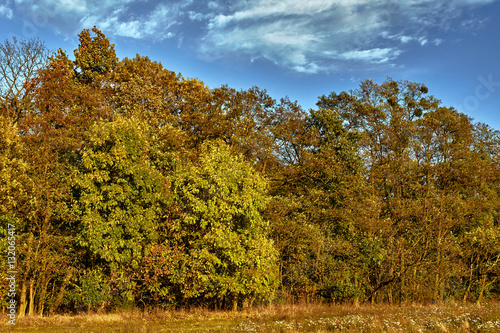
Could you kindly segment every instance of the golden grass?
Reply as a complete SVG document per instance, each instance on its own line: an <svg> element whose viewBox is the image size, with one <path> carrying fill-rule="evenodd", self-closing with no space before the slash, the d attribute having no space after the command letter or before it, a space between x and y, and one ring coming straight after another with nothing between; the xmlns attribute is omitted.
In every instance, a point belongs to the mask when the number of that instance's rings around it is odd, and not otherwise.
<svg viewBox="0 0 500 333"><path fill-rule="evenodd" d="M25 332L91 332L95 333L126 332L273 332L448 332L500 332L500 302L491 302L479 306L470 304L465 306L453 303L439 305L419 306L362 305L357 307L350 305L335 305L309 304L261 306L239 311L211 311L204 309L169 311L156 310L149 312L136 310L120 311L104 314L55 315L50 317L30 317L18 319L15 328L5 322L0 326L0 331Z"/></svg>

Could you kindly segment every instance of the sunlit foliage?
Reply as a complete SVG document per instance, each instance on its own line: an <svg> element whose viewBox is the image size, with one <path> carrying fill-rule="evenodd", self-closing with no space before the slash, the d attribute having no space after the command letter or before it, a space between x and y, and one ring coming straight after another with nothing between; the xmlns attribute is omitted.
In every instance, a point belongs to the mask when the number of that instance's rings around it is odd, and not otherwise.
<svg viewBox="0 0 500 333"><path fill-rule="evenodd" d="M6 41L0 48L0 69L11 67L10 59L27 59L26 63L17 63L20 72L5 70L0 82L0 232L5 238L8 224L15 225L19 316L71 311L133 307L152 308L206 307L234 309L272 302L293 302L300 299L334 302L437 302L449 299L481 302L500 293L500 197L500 133L439 102L423 84L389 79L379 84L365 79L356 90L320 96L316 109L306 111L286 97L277 102L261 87L239 90L226 86L211 88L198 79L186 78L141 55L118 60L113 45L97 27L81 32L73 60L61 49L48 56L44 44L37 41ZM0 248L5 252L8 244L2 241ZM5 279L5 261L0 276Z"/></svg>

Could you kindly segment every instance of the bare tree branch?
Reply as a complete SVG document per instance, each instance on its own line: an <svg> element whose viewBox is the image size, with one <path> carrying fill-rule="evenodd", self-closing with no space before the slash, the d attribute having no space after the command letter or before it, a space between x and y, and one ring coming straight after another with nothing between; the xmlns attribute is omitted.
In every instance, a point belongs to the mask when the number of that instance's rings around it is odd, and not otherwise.
<svg viewBox="0 0 500 333"><path fill-rule="evenodd" d="M47 63L49 52L45 44L38 39L33 39L25 40L14 37L10 40L6 40L3 44L0 44L0 113L10 118L16 123L29 108L29 86L26 84L35 77L40 69L44 67Z"/></svg>

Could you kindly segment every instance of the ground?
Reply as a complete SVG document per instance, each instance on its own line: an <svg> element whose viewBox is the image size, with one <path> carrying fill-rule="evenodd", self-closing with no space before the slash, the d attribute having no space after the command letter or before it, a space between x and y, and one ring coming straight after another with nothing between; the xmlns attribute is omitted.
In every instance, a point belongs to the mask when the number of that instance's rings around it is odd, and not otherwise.
<svg viewBox="0 0 500 333"><path fill-rule="evenodd" d="M211 311L200 309L177 311L164 311L158 310L147 312L132 310L103 314L57 315L42 318L36 317L17 319L15 326L8 324L6 319L0 327L1 332L69 332L73 333L80 332L106 333L117 332L267 332L500 332L500 302L485 303L479 306L475 304L464 305L451 302L446 304L425 306L415 305L398 306L380 305L361 305L356 307L351 305L326 305L310 304L262 306L240 311Z"/></svg>

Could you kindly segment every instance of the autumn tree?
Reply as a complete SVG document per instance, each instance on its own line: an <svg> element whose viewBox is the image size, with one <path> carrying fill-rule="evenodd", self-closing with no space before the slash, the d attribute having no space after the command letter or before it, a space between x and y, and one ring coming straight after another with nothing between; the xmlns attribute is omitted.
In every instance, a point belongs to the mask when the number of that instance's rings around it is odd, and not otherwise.
<svg viewBox="0 0 500 333"><path fill-rule="evenodd" d="M113 45L97 27L81 31L74 61L61 49L45 59L46 49L40 41L6 41L0 48L0 233L6 235L5 223L16 223L20 316L50 313L61 310L86 310L130 306L175 308L195 305L234 309L276 298L358 302L440 302L448 297L479 302L500 289L500 236L499 231L500 133L449 107L442 106L423 84L389 79L380 84L365 79L357 89L320 97L316 109L307 112L287 97L276 101L263 88L235 89L228 86L208 87L201 80L186 78L143 56L118 60Z"/></svg>
<svg viewBox="0 0 500 333"><path fill-rule="evenodd" d="M24 84L32 110L20 119L19 128L23 143L30 148L24 154L30 181L29 196L30 205L22 215L19 231L19 240L24 245L19 247L20 274L20 316L45 313L48 305L53 305L48 310L53 312L63 301L67 286L75 276L76 267L69 264L75 262L75 248L65 246L74 237L68 203L71 201L70 176L74 170L75 153L80 147L84 131L94 120L107 116L103 112L107 111L103 96L99 89L85 85L79 82L74 65L63 51L59 51L49 58L46 66L38 70L37 75Z"/></svg>
<svg viewBox="0 0 500 333"><path fill-rule="evenodd" d="M442 107L434 97L427 96L428 90L424 85L408 82L397 82L389 79L380 86L369 80L362 82L358 90L321 97L318 106L332 110L340 116L346 127L360 132L360 152L367 170L367 179L374 190L377 198L383 203L378 217L374 222L384 231L381 235L387 255L381 265L381 270L371 278L372 298L383 290L388 301L416 299L423 301L427 299L441 300L451 291L447 286L453 278L460 275L458 261L460 238L477 223L483 224L484 212L492 212L495 192L485 191L487 176L492 164L483 161L476 145L475 134L471 119L451 108Z"/></svg>
<svg viewBox="0 0 500 333"><path fill-rule="evenodd" d="M117 63L112 78L114 86L113 95L114 110L126 116L134 115L146 120L153 126L158 128L172 121L172 111L169 103L171 103L171 87L179 81L180 77L174 73L163 68L162 64L157 62L152 61L147 57L138 55L133 59L125 58Z"/></svg>
<svg viewBox="0 0 500 333"><path fill-rule="evenodd" d="M37 39L24 40L13 37L12 40L7 40L2 44L0 44L0 114L7 117L16 123L31 109L31 104L30 93L32 88L28 83L38 75L38 71L45 67L49 53L44 43Z"/></svg>
<svg viewBox="0 0 500 333"><path fill-rule="evenodd" d="M79 35L79 39L80 43L78 47L74 52L75 58L74 62L80 82L98 87L109 84L109 78L118 61L114 48L114 44L110 43L108 38L98 29L95 26L91 29L95 36L92 36L89 29L84 29Z"/></svg>
<svg viewBox="0 0 500 333"><path fill-rule="evenodd" d="M381 270L372 270L370 280L371 297L387 286L401 286L408 268L413 265L418 258L410 258L407 253L411 248L416 249L417 243L404 239L412 235L406 232L413 229L408 225L412 220L414 197L413 187L416 174L411 147L416 120L429 110L437 108L437 101L431 97L424 97L428 90L425 86L408 82L397 82L389 79L380 86L369 80L363 81L357 90L338 94L334 93L320 98L317 106L331 110L340 117L347 129L357 131L360 136L360 150L364 165L367 169L367 179L375 192L375 196L383 202L379 217L372 223L383 224L381 230L384 234L380 235L384 247L380 250L389 254L380 265ZM393 289L388 292L389 301L392 301Z"/></svg>
<svg viewBox="0 0 500 333"><path fill-rule="evenodd" d="M63 227L68 219L66 201L69 197L68 189L65 185L68 173L66 167L67 145L72 143L64 140L65 135L61 135L61 131L56 132L57 126L63 123L53 121L53 115L44 104L47 98L52 99L53 95L49 97L43 93L44 84L40 84L42 78L49 78L43 83L48 83L56 78L61 79L60 72L53 70L57 56L51 59L52 69L46 67L38 71L37 76L24 85L29 93L29 99L34 112L27 113L19 122L19 136L25 146L30 148L23 151L22 157L27 166L26 171L30 181L26 189L29 205L24 206L24 210L20 210L21 205L16 209L16 213L21 217L19 224L19 240L22 245L18 249L21 275L19 277L20 288L19 315L23 316L26 312L30 315L37 313L42 314L46 311L48 302L51 297L54 305L59 302L68 278L73 270L68 265L71 256L66 254L72 250L63 248L69 236ZM56 284L62 287L56 289Z"/></svg>
<svg viewBox="0 0 500 333"><path fill-rule="evenodd" d="M273 237L280 252L280 269L282 281L282 289L285 295L312 297L320 296L331 300L361 298L364 293L363 278L367 272L362 261L365 256L376 255L362 252L362 244L366 222L372 218L375 205L369 200L370 195L364 182L362 161L358 155L359 135L354 131L350 131L344 127L340 118L333 110L323 108L318 110L311 110L310 115L301 119L295 115L288 118L288 131L276 130L278 159L282 165L274 176L273 200L268 210L269 217L272 222Z"/></svg>

